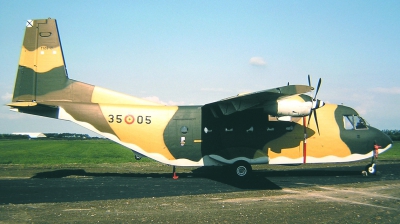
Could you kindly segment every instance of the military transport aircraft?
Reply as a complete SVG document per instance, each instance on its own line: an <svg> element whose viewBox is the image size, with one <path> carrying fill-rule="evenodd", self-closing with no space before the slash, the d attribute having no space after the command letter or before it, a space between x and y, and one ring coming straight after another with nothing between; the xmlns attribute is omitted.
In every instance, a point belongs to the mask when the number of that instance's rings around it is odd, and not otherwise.
<svg viewBox="0 0 400 224"><path fill-rule="evenodd" d="M56 21L55 19L27 20L12 102L7 105L14 111L74 122L132 150L137 157L145 156L165 164L176 166L213 166L230 165L233 175L244 178L252 171L251 164L291 164L348 162L374 157L375 153L381 153L392 147L392 141L384 133L372 127L352 108L340 105L326 104L316 98L321 82L320 78L316 90L311 86L310 77L308 85L289 85L251 93L241 94L200 106L167 106L70 79L66 69ZM368 173L376 173L374 162L367 166ZM382 147L375 152L374 147L375 142ZM315 90L314 98L305 94Z"/></svg>

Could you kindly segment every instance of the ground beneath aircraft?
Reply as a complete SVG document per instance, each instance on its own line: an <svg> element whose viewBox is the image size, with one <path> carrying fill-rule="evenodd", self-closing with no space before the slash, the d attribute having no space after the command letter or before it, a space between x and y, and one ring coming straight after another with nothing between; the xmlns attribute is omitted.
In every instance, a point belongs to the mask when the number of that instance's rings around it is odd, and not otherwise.
<svg viewBox="0 0 400 224"><path fill-rule="evenodd" d="M117 222L192 223L250 222L255 223L264 222L275 223L290 222L303 223L307 222L358 223L400 223L400 161L378 161L378 176L363 177L361 173L367 161L348 164L328 164L292 166L254 166L255 171L253 177L245 181L237 181L226 176L222 169L203 169L177 168L179 180L172 180L171 167L154 163L111 165L68 165L47 167L0 165L0 222L10 223L37 222L55 223L64 222L98 222L102 223Z"/></svg>

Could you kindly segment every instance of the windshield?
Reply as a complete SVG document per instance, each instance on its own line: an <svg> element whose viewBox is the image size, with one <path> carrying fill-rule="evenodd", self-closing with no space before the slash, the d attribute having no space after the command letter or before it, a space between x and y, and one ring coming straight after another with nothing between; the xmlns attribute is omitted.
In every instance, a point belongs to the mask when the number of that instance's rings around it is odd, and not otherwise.
<svg viewBox="0 0 400 224"><path fill-rule="evenodd" d="M367 122L361 117L357 115L344 115L343 118L344 122L344 126L346 130L359 130L368 129L367 124Z"/></svg>

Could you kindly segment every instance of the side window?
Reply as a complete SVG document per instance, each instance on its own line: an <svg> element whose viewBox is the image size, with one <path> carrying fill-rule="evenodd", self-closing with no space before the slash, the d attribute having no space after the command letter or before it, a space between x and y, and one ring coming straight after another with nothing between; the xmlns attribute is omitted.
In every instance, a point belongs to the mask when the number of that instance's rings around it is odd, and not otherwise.
<svg viewBox="0 0 400 224"><path fill-rule="evenodd" d="M368 129L366 121L361 117L357 115L344 115L343 118L344 124L344 128L347 130L359 130Z"/></svg>
<svg viewBox="0 0 400 224"><path fill-rule="evenodd" d="M344 126L345 130L352 130L354 129L353 122L354 124L353 120L354 120L352 115L345 115L343 116Z"/></svg>
<svg viewBox="0 0 400 224"><path fill-rule="evenodd" d="M362 118L358 116L354 116L354 122L356 131L357 130L363 129L367 129L367 125L363 118Z"/></svg>

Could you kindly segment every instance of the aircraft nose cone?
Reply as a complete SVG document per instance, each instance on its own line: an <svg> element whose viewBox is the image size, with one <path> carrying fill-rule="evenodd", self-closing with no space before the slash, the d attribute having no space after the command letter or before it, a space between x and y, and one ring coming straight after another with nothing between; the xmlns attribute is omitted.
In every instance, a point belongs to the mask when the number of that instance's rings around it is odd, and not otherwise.
<svg viewBox="0 0 400 224"><path fill-rule="evenodd" d="M393 144L393 142L391 138L387 135L385 133L381 132L382 134L382 135L379 139L380 142L377 141L377 144L382 146L382 148L386 148L388 146Z"/></svg>
<svg viewBox="0 0 400 224"><path fill-rule="evenodd" d="M391 138L387 135L381 131L375 128L371 127L370 128L371 130L375 130L376 132L376 134L374 136L374 141L383 149L388 149L393 146L393 142Z"/></svg>

